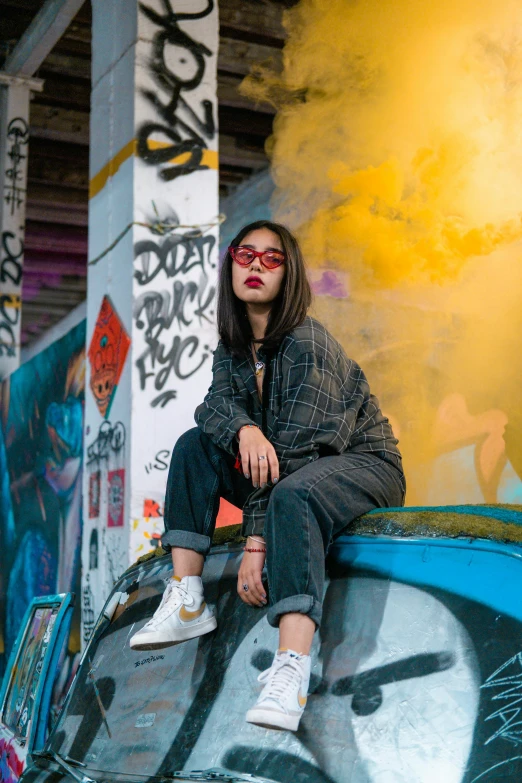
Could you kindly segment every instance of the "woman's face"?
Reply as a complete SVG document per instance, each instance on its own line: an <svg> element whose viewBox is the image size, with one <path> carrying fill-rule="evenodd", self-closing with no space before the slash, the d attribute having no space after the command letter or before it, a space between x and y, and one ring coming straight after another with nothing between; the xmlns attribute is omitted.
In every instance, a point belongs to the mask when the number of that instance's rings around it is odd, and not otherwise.
<svg viewBox="0 0 522 783"><path fill-rule="evenodd" d="M285 262L274 269L266 269L262 264L260 258L256 257L248 266L244 267L232 261L232 287L236 296L248 305L270 305L279 294L286 271ZM249 232L239 244L260 252L270 250L276 250L283 251L281 240L277 234L266 228L262 228Z"/></svg>

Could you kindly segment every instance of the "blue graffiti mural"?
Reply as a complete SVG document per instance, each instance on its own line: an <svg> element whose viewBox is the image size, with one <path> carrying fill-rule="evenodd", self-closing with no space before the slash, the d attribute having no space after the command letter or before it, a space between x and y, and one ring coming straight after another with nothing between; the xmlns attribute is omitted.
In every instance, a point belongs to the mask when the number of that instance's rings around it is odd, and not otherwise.
<svg viewBox="0 0 522 783"><path fill-rule="evenodd" d="M0 570L1 574L0 589L0 648L0 675L3 671L25 610L34 596L79 590L80 567L82 452L85 360L85 321L23 365L0 385L1 432L0 437L0 470L2 479L0 486Z"/></svg>

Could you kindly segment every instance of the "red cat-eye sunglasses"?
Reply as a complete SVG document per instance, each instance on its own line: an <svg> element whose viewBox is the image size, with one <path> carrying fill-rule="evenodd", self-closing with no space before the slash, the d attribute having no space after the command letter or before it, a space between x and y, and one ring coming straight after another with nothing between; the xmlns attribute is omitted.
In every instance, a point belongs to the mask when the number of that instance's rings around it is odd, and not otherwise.
<svg viewBox="0 0 522 783"><path fill-rule="evenodd" d="M255 258L259 258L263 266L268 269L274 269L281 265L285 260L285 254L281 251L274 250L260 251L256 251L251 248L243 246L229 247L228 249L234 261L239 265L244 267L248 266L253 262Z"/></svg>

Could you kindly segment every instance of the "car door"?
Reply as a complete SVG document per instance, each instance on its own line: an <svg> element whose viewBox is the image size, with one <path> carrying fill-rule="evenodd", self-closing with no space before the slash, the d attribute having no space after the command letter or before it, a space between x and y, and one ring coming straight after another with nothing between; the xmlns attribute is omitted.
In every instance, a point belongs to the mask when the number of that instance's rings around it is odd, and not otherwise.
<svg viewBox="0 0 522 783"><path fill-rule="evenodd" d="M0 692L0 778L3 783L16 783L30 759L31 753L42 748L47 738L52 690L62 649L69 633L75 595L68 593L59 595L34 598L27 610L16 641L12 649Z"/></svg>

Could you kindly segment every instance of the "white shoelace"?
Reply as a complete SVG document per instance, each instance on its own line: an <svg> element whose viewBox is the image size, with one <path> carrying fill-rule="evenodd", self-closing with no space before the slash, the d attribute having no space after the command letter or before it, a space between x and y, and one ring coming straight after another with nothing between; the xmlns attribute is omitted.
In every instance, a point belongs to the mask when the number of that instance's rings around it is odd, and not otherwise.
<svg viewBox="0 0 522 783"><path fill-rule="evenodd" d="M268 699L272 699L279 702L281 698L289 687L298 687L302 679L303 675L302 665L297 659L289 657L276 658L270 669L267 669L258 676L258 681L267 684L262 694L262 700Z"/></svg>
<svg viewBox="0 0 522 783"><path fill-rule="evenodd" d="M151 629L161 622L174 611L179 606L186 603L189 593L187 589L179 582L175 580L170 580L158 608L151 619L147 622L144 628Z"/></svg>

